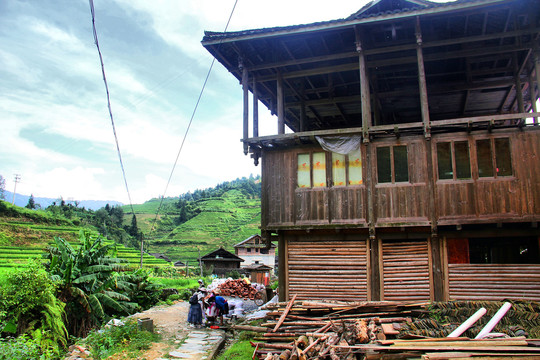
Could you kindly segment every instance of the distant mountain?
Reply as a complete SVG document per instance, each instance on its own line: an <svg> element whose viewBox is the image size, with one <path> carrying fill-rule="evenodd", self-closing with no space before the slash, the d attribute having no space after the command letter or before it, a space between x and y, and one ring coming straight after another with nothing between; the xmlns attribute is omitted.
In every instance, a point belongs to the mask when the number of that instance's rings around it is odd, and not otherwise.
<svg viewBox="0 0 540 360"><path fill-rule="evenodd" d="M86 209L97 210L109 204L111 206L119 205L123 205L122 203L117 201L95 200L70 200L64 199L65 202L74 204L76 201L79 207L85 207ZM36 197L34 196L35 203L40 205L43 210L55 202L57 203L61 200L58 198L50 198ZM23 207L27 205L30 195L15 194L14 204L18 206ZM5 193L5 201L9 202L13 202L13 193L6 190Z"/></svg>

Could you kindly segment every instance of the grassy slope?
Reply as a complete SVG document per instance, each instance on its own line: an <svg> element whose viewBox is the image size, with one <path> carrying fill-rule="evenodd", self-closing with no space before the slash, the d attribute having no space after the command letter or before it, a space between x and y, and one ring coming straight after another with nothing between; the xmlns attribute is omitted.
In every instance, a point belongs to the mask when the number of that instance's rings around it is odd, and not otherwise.
<svg viewBox="0 0 540 360"><path fill-rule="evenodd" d="M233 245L259 232L260 220L260 199L249 199L237 190L230 190L220 197L196 201L196 206L202 211L198 215L167 233L159 233L154 240L149 240L150 251L163 253L167 255L174 261L180 260L192 263L198 258L198 248L202 256L222 246L229 251L234 252Z"/></svg>
<svg viewBox="0 0 540 360"><path fill-rule="evenodd" d="M55 237L60 237L75 245L79 242L79 232L83 227L74 225L67 219L55 217L44 211L25 209L3 202L3 206L7 208L6 212L0 214L0 272L5 268L24 266L30 258L41 258L44 250ZM139 250L126 248L119 244L118 248L118 257L127 260L130 266L136 267L140 262L140 254ZM147 266L171 266L166 262L145 254L142 262ZM92 228L87 230L94 231Z"/></svg>

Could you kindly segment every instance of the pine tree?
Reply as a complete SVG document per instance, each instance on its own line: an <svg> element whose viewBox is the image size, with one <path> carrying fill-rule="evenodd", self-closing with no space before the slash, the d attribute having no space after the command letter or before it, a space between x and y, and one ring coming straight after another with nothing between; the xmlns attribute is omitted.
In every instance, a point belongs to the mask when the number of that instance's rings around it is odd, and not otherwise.
<svg viewBox="0 0 540 360"><path fill-rule="evenodd" d="M136 237L138 236L139 231L135 214L133 214L132 218L131 225L128 232L131 236Z"/></svg>
<svg viewBox="0 0 540 360"><path fill-rule="evenodd" d="M35 209L36 207L35 201L32 193L31 195L26 206L25 207L29 209Z"/></svg>

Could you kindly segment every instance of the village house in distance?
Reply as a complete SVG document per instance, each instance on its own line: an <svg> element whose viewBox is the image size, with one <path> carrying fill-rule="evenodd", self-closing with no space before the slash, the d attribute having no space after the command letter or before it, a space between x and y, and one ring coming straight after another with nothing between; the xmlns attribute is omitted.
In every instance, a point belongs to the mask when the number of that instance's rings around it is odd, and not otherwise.
<svg viewBox="0 0 540 360"><path fill-rule="evenodd" d="M242 241L234 246L235 250L235 255L245 260L241 263L241 267L244 267L256 264L260 264L265 265L271 268L275 268L275 250L276 246L272 243L269 248L268 248L260 235L256 234Z"/></svg>
<svg viewBox="0 0 540 360"><path fill-rule="evenodd" d="M299 299L442 301L453 299L519 299L540 300L540 130L536 106L540 76L540 0L462 0L438 4L423 0L374 0L347 18L309 24L221 33L206 32L201 44L240 81L243 94L243 150L262 166L261 234L266 243L278 241L280 300ZM260 103L277 115L277 135L259 136L258 107Z"/></svg>

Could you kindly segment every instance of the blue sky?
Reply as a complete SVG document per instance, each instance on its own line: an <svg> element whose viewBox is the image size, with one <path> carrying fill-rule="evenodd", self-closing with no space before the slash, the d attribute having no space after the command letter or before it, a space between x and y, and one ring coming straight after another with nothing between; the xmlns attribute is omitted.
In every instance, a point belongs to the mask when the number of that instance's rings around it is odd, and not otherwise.
<svg viewBox="0 0 540 360"><path fill-rule="evenodd" d="M90 8L87 0L1 0L0 6L0 173L6 180L6 190L14 191L14 174L20 174L22 180L17 186L17 193L37 196L81 200L115 200L128 203L109 116L99 60L92 33ZM235 0L95 0L96 26L110 92L112 109L132 200L137 204L162 194L212 58L200 44L205 30L223 31ZM237 80L216 62L168 190L165 196L173 196L252 174L259 174L260 170L242 150L242 92ZM306 23L346 17L362 7L366 1L336 1L332 2L239 0L229 27L229 31ZM275 119L260 105L261 135L274 134L277 127Z"/></svg>

